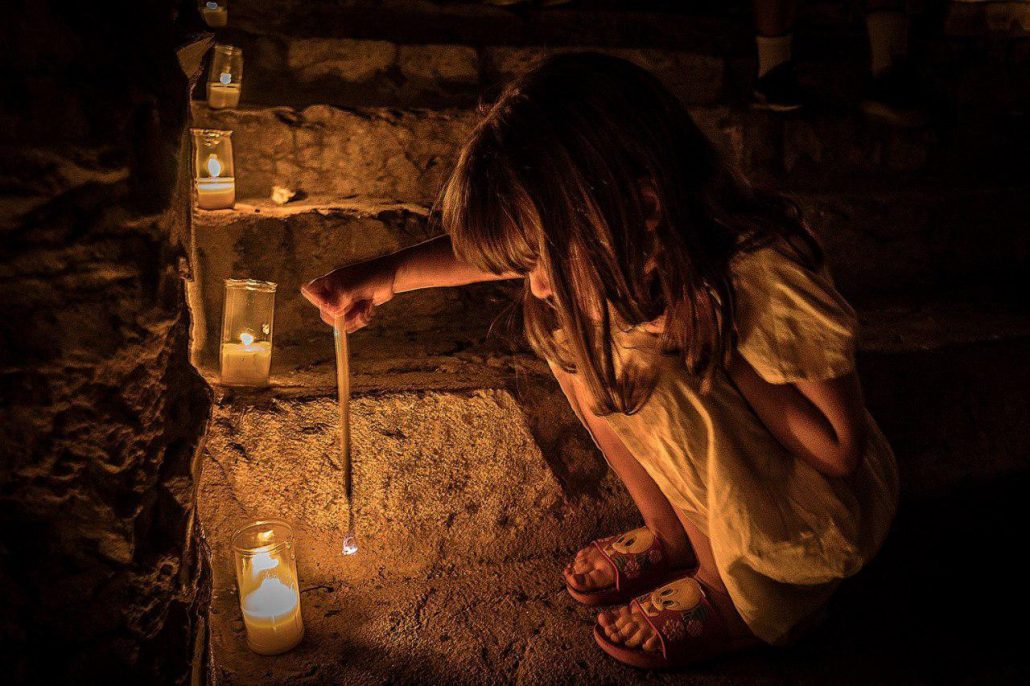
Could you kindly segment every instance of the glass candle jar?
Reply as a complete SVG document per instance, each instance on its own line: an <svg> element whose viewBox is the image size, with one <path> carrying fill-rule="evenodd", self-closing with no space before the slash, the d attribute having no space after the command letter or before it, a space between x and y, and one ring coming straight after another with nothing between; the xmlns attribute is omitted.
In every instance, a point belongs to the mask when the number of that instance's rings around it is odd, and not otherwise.
<svg viewBox="0 0 1030 686"><path fill-rule="evenodd" d="M214 109L235 108L239 103L241 91L243 70L243 54L240 48L230 45L215 45L207 89L208 106Z"/></svg>
<svg viewBox="0 0 1030 686"><path fill-rule="evenodd" d="M199 0L198 7L201 15L206 24L212 28L226 27L228 14L227 8L228 0Z"/></svg>
<svg viewBox="0 0 1030 686"><path fill-rule="evenodd" d="M191 129L194 145L194 174L198 206L204 210L232 209L235 201L235 183L231 131L208 129Z"/></svg>
<svg viewBox="0 0 1030 686"><path fill-rule="evenodd" d="M271 282L235 279L226 279L225 284L225 295L220 352L220 378L222 384L242 386L262 386L268 383L272 350L272 341L276 284Z"/></svg>
<svg viewBox="0 0 1030 686"><path fill-rule="evenodd" d="M240 604L245 626L249 649L263 655L273 655L285 652L296 646L303 639L304 629L300 604L299 584L296 566L295 542L292 528L284 522L275 520L253 522L239 530L231 537Z"/></svg>

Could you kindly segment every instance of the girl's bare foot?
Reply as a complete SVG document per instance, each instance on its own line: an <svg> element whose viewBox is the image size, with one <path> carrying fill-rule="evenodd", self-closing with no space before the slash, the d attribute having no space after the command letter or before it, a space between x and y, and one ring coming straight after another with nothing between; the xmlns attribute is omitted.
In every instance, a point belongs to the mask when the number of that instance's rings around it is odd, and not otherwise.
<svg viewBox="0 0 1030 686"><path fill-rule="evenodd" d="M612 564L620 564L619 569L634 578L641 570L633 569L633 565L662 564L666 570L688 570L697 563L685 535L678 545L663 538L656 541L656 535L647 527L641 527L614 537L595 542L579 551L573 561L563 571L566 583L573 589L583 592L589 592L612 587L616 584L616 571ZM624 556L638 556L650 553L657 544L661 556L646 561L641 558L636 562L627 562ZM612 561L620 556L624 560Z"/></svg>
<svg viewBox="0 0 1030 686"><path fill-rule="evenodd" d="M639 603L622 606L598 613L598 624L610 642L627 648L640 649L651 652L660 652L662 643L658 634L643 613L648 612L654 614L661 610L689 611L701 602L702 592L715 609L724 627L720 640L725 638L727 649L736 648L744 641L755 638L737 611L728 594L712 588L709 584L698 584L689 576L656 589ZM686 632L692 631L688 625Z"/></svg>
<svg viewBox="0 0 1030 686"><path fill-rule="evenodd" d="M614 585L614 571L611 565L596 546L592 544L577 552L575 559L562 571L567 584L578 590L588 591L606 588Z"/></svg>

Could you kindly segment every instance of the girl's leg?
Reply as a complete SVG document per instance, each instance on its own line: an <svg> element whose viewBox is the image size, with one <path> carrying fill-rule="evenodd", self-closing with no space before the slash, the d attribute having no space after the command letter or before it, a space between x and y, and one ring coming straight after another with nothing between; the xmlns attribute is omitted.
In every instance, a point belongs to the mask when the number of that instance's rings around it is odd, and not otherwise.
<svg viewBox="0 0 1030 686"><path fill-rule="evenodd" d="M689 538L699 565L694 577L710 589L709 599L719 612L720 617L725 621L731 637L745 637L753 635L737 611L716 566L710 540L685 517L681 511L677 510L680 521ZM645 618L628 605L599 613L598 622L604 629L609 640L634 648L642 647L646 650L658 650L660 646L659 639Z"/></svg>
<svg viewBox="0 0 1030 686"><path fill-rule="evenodd" d="M675 509L636 459L605 421L591 412L588 392L573 376L552 365L551 368L570 404L591 435L613 470L624 484L641 514L646 526L663 541L673 567L689 566L694 559L687 534ZM615 582L611 568L594 546L589 546L578 553L574 562L566 567L564 574L569 584L575 588L586 591L610 586Z"/></svg>

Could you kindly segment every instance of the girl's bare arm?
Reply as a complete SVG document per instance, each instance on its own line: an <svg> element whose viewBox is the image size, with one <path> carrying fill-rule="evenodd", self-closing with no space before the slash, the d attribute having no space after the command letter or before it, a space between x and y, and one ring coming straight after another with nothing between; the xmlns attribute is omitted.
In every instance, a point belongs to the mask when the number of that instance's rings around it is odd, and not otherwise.
<svg viewBox="0 0 1030 686"><path fill-rule="evenodd" d="M456 286L488 281L518 278L523 275L513 273L501 275L485 272L473 266L458 260L453 251L450 236L442 235L388 256L392 260L395 271L394 290L399 293L426 288Z"/></svg>
<svg viewBox="0 0 1030 686"><path fill-rule="evenodd" d="M452 250L450 236L443 235L392 254L336 269L305 284L300 290L305 298L319 309L322 320L332 326L335 317L343 316L347 330L351 332L368 324L376 307L392 299L395 293L434 287L457 286L478 282L520 277L520 274L495 275L458 260Z"/></svg>
<svg viewBox="0 0 1030 686"><path fill-rule="evenodd" d="M859 381L854 373L826 381L773 384L762 379L754 368L738 354L730 365L729 374L756 414L787 450L803 459L823 474L831 476L847 476L857 468L865 449L866 429L865 411Z"/></svg>

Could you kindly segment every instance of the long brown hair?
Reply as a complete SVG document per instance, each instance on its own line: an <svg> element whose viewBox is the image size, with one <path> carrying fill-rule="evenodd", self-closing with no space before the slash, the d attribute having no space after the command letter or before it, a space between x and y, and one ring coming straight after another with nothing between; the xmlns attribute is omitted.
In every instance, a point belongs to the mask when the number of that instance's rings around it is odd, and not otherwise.
<svg viewBox="0 0 1030 686"><path fill-rule="evenodd" d="M593 396L595 413L635 412L648 397L655 383L649 369L623 368L612 327L626 328L664 317L661 351L679 356L703 387L726 361L735 344L730 263L733 255L784 239L813 268L823 259L819 246L792 203L779 196L758 192L726 165L680 103L653 75L629 62L594 52L555 56L513 81L473 131L441 196L441 216L458 258L493 273L526 273L541 264L554 294L543 303L525 289L523 305L527 336L537 353L566 370L580 374ZM655 213L640 190L649 183L658 198L659 224L651 231L645 221ZM555 340L557 330L564 332L565 344Z"/></svg>

